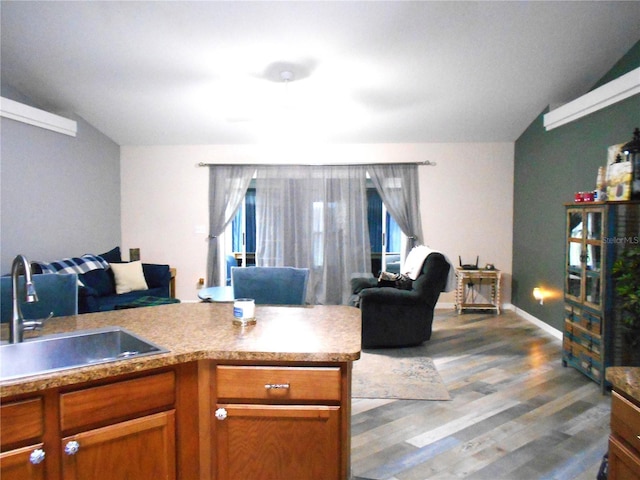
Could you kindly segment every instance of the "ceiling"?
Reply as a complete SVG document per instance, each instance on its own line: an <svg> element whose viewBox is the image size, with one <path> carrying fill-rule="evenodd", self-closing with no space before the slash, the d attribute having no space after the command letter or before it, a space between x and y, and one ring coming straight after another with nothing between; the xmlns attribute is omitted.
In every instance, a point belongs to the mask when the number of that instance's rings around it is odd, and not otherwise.
<svg viewBox="0 0 640 480"><path fill-rule="evenodd" d="M127 2L1 1L1 83L29 98L33 105L56 113L74 112L121 145L248 144L268 142L393 143L514 141L547 106L570 101L588 91L640 38L640 2L426 1L333 2L149 1ZM292 81L282 82L282 71L292 72Z"/></svg>

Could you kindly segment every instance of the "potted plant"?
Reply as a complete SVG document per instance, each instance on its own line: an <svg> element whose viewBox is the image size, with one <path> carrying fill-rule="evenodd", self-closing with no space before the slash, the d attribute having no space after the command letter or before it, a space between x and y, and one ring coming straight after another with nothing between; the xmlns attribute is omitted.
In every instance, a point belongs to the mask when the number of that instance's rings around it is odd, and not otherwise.
<svg viewBox="0 0 640 480"><path fill-rule="evenodd" d="M624 333L624 338L631 350L628 352L631 356L631 360L634 364L640 362L640 244L632 247L625 249L616 260L613 265L612 274L615 281L615 291L617 295L621 316L621 323Z"/></svg>

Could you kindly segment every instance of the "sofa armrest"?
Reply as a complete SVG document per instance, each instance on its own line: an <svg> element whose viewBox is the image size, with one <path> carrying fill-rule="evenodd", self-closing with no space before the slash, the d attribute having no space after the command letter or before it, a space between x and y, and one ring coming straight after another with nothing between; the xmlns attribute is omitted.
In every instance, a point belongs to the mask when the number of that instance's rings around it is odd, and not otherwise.
<svg viewBox="0 0 640 480"><path fill-rule="evenodd" d="M99 296L98 291L93 288L89 286L85 285L83 285L78 287L78 296L80 297Z"/></svg>
<svg viewBox="0 0 640 480"><path fill-rule="evenodd" d="M170 269L169 265L157 264L150 264L142 263L144 277L149 289L160 287L168 287L170 283L171 277Z"/></svg>
<svg viewBox="0 0 640 480"><path fill-rule="evenodd" d="M351 290L352 294L356 294L362 291L363 289L377 287L377 279L370 274L364 273L357 273L352 275L350 280Z"/></svg>
<svg viewBox="0 0 640 480"><path fill-rule="evenodd" d="M93 312L98 310L98 301L99 293L93 288L85 285L78 287L78 314Z"/></svg>

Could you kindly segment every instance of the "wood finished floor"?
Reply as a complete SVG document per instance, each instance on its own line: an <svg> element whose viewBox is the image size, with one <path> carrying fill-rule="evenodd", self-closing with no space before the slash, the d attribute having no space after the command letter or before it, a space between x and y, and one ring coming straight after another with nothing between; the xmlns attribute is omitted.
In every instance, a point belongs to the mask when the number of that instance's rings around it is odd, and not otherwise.
<svg viewBox="0 0 640 480"><path fill-rule="evenodd" d="M430 355L451 395L452 401L429 401L358 399L352 400L352 473L354 479L402 480L444 479L573 480L595 480L602 457L606 452L609 430L610 394L602 395L599 386L574 369L563 367L561 361L561 341L511 312L498 315L487 313L469 313L458 315L452 311L438 311L429 345Z"/></svg>

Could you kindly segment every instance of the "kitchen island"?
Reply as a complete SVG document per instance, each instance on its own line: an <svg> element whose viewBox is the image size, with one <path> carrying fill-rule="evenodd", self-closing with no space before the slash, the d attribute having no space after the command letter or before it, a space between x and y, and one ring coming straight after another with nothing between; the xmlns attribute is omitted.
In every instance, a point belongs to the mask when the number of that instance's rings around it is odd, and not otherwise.
<svg viewBox="0 0 640 480"><path fill-rule="evenodd" d="M224 479L245 478L300 478L345 479L349 477L351 364L360 357L361 322L359 309L343 306L257 306L256 311L257 324L245 327L234 325L232 303L185 303L56 318L49 321L41 335L114 326L120 326L170 351L166 353L62 371L0 383L2 403L2 478L12 478L6 473L9 454L28 459L27 470L35 475L24 477L24 468L15 478L95 478L116 478L113 468L139 462L141 466L134 473L148 472L140 478ZM34 464L29 458L35 450L45 450L45 460ZM145 461L134 460L133 447L140 448ZM109 451L112 458L105 466L105 451Z"/></svg>
<svg viewBox="0 0 640 480"><path fill-rule="evenodd" d="M640 367L609 367L606 371L606 379L613 385L611 411L611 434L609 438L609 463L608 480L640 480Z"/></svg>

